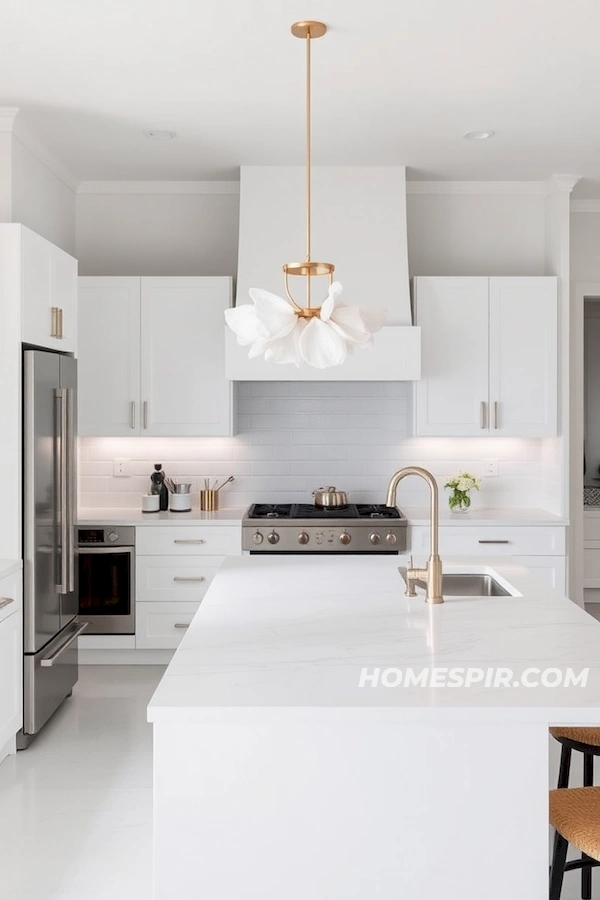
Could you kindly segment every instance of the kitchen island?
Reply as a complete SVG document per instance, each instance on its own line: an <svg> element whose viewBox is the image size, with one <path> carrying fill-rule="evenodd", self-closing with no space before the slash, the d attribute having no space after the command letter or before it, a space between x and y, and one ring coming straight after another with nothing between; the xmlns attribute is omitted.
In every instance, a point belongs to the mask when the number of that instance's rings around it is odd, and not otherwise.
<svg viewBox="0 0 600 900"><path fill-rule="evenodd" d="M407 563L402 557L332 557L256 556L228 559L214 581L148 708L155 735L155 900L184 896L205 896L215 900L398 900L546 900L548 865L548 725L556 724L600 725L600 623L511 561L489 560L489 570L518 596L450 597L440 606L427 606L422 597L406 598L398 567ZM528 687L537 677L530 669L570 670L576 674L588 667L587 686ZM482 681L450 687L448 669L483 669ZM445 572L482 571L481 560L444 560ZM404 685L410 668L413 680L427 670L426 683Z"/></svg>

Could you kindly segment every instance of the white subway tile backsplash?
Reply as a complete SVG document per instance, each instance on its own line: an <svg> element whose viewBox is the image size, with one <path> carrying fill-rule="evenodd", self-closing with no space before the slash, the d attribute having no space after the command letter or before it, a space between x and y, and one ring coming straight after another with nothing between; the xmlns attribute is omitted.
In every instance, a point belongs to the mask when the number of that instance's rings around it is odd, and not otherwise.
<svg viewBox="0 0 600 900"><path fill-rule="evenodd" d="M499 459L499 477L485 479L475 502L480 506L536 506L543 505L542 476L548 479L556 465L556 453L546 447L543 464L541 441L529 439L471 438L411 438L411 385L404 383L250 382L238 384L238 432L233 438L81 438L79 457L80 499L81 507L140 507L140 494L147 492L154 462L161 462L166 473L179 480L190 480L196 493L204 477L223 479L232 473L236 480L226 488L221 501L230 506L246 506L253 502L308 502L314 489L326 483L346 490L356 502L382 501L391 474L402 465L417 464L432 470L441 488L446 477L465 467L479 476L483 458ZM422 505L428 501L428 488L418 479L406 479L398 490L398 505ZM131 460L131 478L113 478L112 460L119 457Z"/></svg>

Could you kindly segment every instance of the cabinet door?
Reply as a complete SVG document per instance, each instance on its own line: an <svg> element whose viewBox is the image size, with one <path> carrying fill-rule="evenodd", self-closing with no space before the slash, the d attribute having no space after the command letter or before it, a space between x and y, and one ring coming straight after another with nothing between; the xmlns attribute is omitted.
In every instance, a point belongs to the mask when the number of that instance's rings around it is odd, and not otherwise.
<svg viewBox="0 0 600 900"><path fill-rule="evenodd" d="M566 593L566 557L520 556L514 556L513 561L526 567L541 580L545 583L561 592L562 594Z"/></svg>
<svg viewBox="0 0 600 900"><path fill-rule="evenodd" d="M228 435L232 433L232 386L225 376L224 311L231 303L231 279L226 277L142 277L142 435L197 436Z"/></svg>
<svg viewBox="0 0 600 900"><path fill-rule="evenodd" d="M18 611L13 613L0 623L0 748L17 733L22 726L22 671L23 667L22 620L22 613Z"/></svg>
<svg viewBox="0 0 600 900"><path fill-rule="evenodd" d="M76 348L77 326L76 321L77 299L77 286L76 282L77 262L74 258L26 227L21 227L22 340L26 343L72 353Z"/></svg>
<svg viewBox="0 0 600 900"><path fill-rule="evenodd" d="M141 430L140 373L140 279L136 277L81 277L79 281L78 366L78 433L83 436L116 436L139 435Z"/></svg>
<svg viewBox="0 0 600 900"><path fill-rule="evenodd" d="M50 278L52 306L60 310L60 327L61 335L59 339L60 347L64 352L77 352L77 313L78 309L77 260L56 246L50 244Z"/></svg>
<svg viewBox="0 0 600 900"><path fill-rule="evenodd" d="M558 367L557 330L557 286L555 277L496 278L490 278L490 434L502 436L544 436L557 434Z"/></svg>
<svg viewBox="0 0 600 900"><path fill-rule="evenodd" d="M488 434L488 278L484 277L420 277L415 280L416 294L416 323L422 328L422 379L416 383L415 424L416 435L470 436Z"/></svg>

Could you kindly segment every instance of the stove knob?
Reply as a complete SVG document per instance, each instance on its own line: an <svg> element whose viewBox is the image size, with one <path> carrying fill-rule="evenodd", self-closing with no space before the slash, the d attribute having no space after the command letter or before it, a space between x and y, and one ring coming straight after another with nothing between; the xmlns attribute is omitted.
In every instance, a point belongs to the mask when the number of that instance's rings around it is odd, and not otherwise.
<svg viewBox="0 0 600 900"><path fill-rule="evenodd" d="M342 532L339 539L342 544L346 545L350 544L351 540L351 536L348 532L344 531L345 532Z"/></svg>
<svg viewBox="0 0 600 900"><path fill-rule="evenodd" d="M258 545L262 543L264 539L263 535L259 532L258 531L253 534L252 539L254 543Z"/></svg>
<svg viewBox="0 0 600 900"><path fill-rule="evenodd" d="M391 532L387 534L385 539L387 544L391 545L395 545L397 542L397 537L393 532L392 534Z"/></svg>
<svg viewBox="0 0 600 900"><path fill-rule="evenodd" d="M381 537L379 533L374 532L370 534L369 538L370 542L374 545L378 545L381 541Z"/></svg>
<svg viewBox="0 0 600 900"><path fill-rule="evenodd" d="M108 539L110 542L114 542L118 540L118 533L112 531L107 535Z"/></svg>
<svg viewBox="0 0 600 900"><path fill-rule="evenodd" d="M272 531L267 535L267 539L269 543L273 545L279 542L280 538L278 534L273 531Z"/></svg>
<svg viewBox="0 0 600 900"><path fill-rule="evenodd" d="M297 539L299 544L304 545L308 544L309 540L309 536L306 532L302 531L304 532L300 532Z"/></svg>

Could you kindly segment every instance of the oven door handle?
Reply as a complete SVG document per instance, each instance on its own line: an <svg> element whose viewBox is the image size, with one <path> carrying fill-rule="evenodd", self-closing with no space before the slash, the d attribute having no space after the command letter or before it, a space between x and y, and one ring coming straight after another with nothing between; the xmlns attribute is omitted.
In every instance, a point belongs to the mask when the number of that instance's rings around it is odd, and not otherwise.
<svg viewBox="0 0 600 900"><path fill-rule="evenodd" d="M92 547L84 544L79 546L79 555L91 554L92 555L121 554L132 553L136 549L132 546L118 547Z"/></svg>
<svg viewBox="0 0 600 900"><path fill-rule="evenodd" d="M82 633L87 628L89 623L87 621L79 624L77 628L57 650L50 656L42 659L39 664L43 667L52 667L54 664Z"/></svg>

